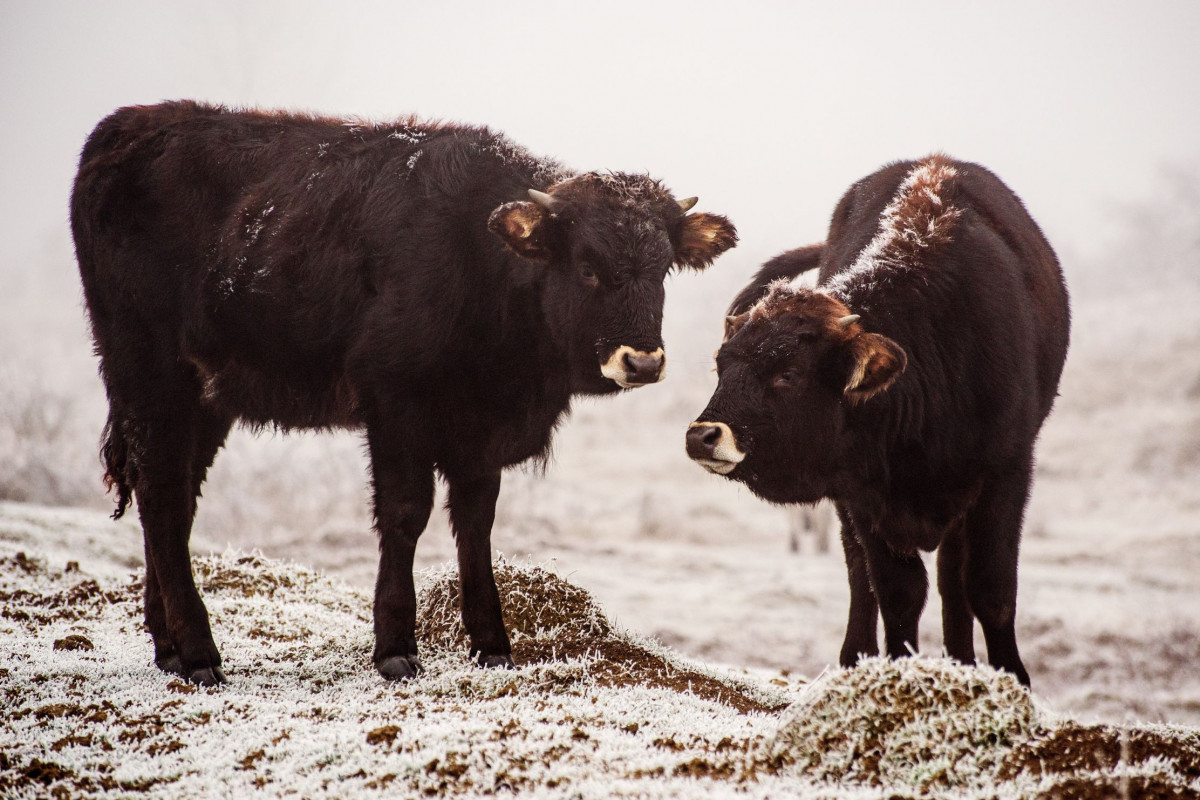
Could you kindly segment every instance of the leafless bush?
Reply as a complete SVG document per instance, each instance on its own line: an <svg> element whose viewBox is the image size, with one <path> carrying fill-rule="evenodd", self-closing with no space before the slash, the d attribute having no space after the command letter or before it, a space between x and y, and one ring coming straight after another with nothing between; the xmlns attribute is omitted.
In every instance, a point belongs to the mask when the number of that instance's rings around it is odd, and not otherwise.
<svg viewBox="0 0 1200 800"><path fill-rule="evenodd" d="M100 474L95 445L100 425L90 426L90 416L78 398L6 374L0 382L0 500L31 502L49 505L97 505L100 497Z"/></svg>

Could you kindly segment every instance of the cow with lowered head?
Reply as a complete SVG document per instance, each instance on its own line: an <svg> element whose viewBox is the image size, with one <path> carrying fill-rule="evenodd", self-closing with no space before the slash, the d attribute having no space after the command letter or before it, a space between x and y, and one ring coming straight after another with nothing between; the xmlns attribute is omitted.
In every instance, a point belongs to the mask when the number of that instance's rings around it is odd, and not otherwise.
<svg viewBox="0 0 1200 800"><path fill-rule="evenodd" d="M1054 401L1068 345L1069 309L1064 281L1055 254L1017 197L986 168L936 155L921 161L892 164L853 185L836 207L825 245L797 250L770 263L733 305L717 360L718 385L706 409L687 431L687 453L708 470L743 483L770 503L810 503L830 497L838 510L851 590L849 621L840 659L845 667L878 652L877 617L882 615L887 655L898 658L918 647L918 621L927 595L927 577L919 552L936 550L945 648L951 657L974 664L974 620L982 626L990 663L1029 683L1015 637L1018 551L1024 510L1030 489L1035 438ZM816 288L807 288L794 276L812 266L820 267Z"/></svg>
<svg viewBox="0 0 1200 800"><path fill-rule="evenodd" d="M553 431L577 394L607 394L660 381L665 365L661 329L665 275L673 268L704 269L737 238L724 216L688 212L696 199L676 200L662 184L642 175L568 172L486 129L408 120L373 124L174 102L119 110L96 126L84 147L71 201L70 223L110 412L101 448L107 481L117 494L117 516L136 498L146 549L145 616L159 668L205 685L224 681L220 659L190 568L188 538L205 474L234 422L286 430L348 428L366 431L381 559L374 603L375 665L385 678L404 679L419 671L412 569L415 546L432 510L436 473L445 480L461 575L462 615L474 658L485 667L513 665L491 564L490 536L503 468L547 455Z"/></svg>

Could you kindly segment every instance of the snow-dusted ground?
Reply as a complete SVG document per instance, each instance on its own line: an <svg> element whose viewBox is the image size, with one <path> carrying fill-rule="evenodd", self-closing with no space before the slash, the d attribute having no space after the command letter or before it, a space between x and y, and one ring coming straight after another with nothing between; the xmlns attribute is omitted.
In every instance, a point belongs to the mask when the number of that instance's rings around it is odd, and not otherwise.
<svg viewBox="0 0 1200 800"><path fill-rule="evenodd" d="M1200 292L1171 297L1183 318L1163 318L1161 293L1077 302L1076 341L1056 409L1044 430L1021 562L1018 635L1035 687L1055 707L1086 717L1120 723L1128 718L1200 724L1200 600L1195 576L1200 565L1200 339L1185 318L1200 318ZM763 504L739 486L700 471L683 453L683 431L712 391L707 357L717 337L716 325L697 320L693 364L675 365L667 383L608 401L582 403L557 436L556 458L545 475L516 472L506 475L493 543L503 554L553 560L562 573L595 593L606 610L621 623L691 655L718 662L814 675L836 660L847 612L848 590L836 534L831 552L817 552L815 536L799 538L799 552L791 551L789 512ZM197 526L208 547L253 547L326 570L364 589L373 585L376 563L360 444L353 438L251 441L243 435L219 461ZM453 543L443 515L437 512L417 551L425 566L453 559ZM924 651L940 652L940 612L933 588L922 626ZM262 507L247 505L249 524L238 524L225 499L247 504L259 490L276 499ZM688 353L687 330L675 330L675 349ZM1123 338L1111 332L1112 320L1122 321Z"/></svg>
<svg viewBox="0 0 1200 800"><path fill-rule="evenodd" d="M233 551L196 559L194 566L231 682L213 690L187 685L155 670L140 619L140 573L130 571L132 526L109 522L97 514L0 503L0 694L0 797L201 796L403 797L518 793L531 797L717 797L878 798L916 795L953 798L1134 795L1183 797L1200 791L1200 728L1139 725L1092 729L1051 713L1007 676L938 659L872 660L852 671L834 670L810 681L703 664L609 622L593 598L538 566L503 563L498 575L520 669L484 671L469 664L453 598L453 571L443 567L422 575L420 640L427 673L409 683L389 684L371 666L370 596L306 568Z"/></svg>
<svg viewBox="0 0 1200 800"><path fill-rule="evenodd" d="M1200 724L1200 602L1195 577L1200 565L1200 309L1193 199L1177 216L1145 214L1111 265L1066 264L1074 295L1073 342L1058 404L1043 433L1022 556L1017 632L1036 691L1051 707L1085 718ZM617 623L705 661L815 676L836 659L849 598L840 551L818 552L811 536L791 550L788 512L759 502L742 488L694 467L682 452L685 426L703 407L714 384L710 355L719 340L722 309L766 255L742 247L732 251L706 274L671 278L665 326L669 364L667 382L608 400L580 402L557 436L555 457L545 475L516 471L506 475L493 540L497 552L553 563L560 574L588 589ZM106 412L87 337L69 245L61 241L46 252L46 270L15 270L0 303L0 340L20 344L0 349L0 499L111 508L101 494L95 444ZM361 441L351 435L253 437L238 430L209 477L193 541L195 553L253 548L321 570L361 590L373 585L376 562ZM454 557L444 514L436 513L417 551L420 566L440 565ZM129 567L140 557L140 533L129 523L112 528L107 546ZM924 615L922 649L937 654L940 642L936 591ZM99 533L87 523L80 535L94 541ZM55 561L84 558L64 551Z"/></svg>

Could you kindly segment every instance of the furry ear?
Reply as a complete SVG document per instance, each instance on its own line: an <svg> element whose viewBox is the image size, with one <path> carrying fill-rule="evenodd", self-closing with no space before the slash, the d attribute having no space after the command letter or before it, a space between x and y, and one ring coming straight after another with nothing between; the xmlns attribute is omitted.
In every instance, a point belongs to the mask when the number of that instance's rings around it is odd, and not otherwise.
<svg viewBox="0 0 1200 800"><path fill-rule="evenodd" d="M893 340L878 334L864 332L856 335L847 341L844 346L850 352L850 373L844 389L844 395L853 402L861 402L887 389L906 368L907 358L905 351Z"/></svg>
<svg viewBox="0 0 1200 800"><path fill-rule="evenodd" d="M503 240L510 250L522 257L533 260L545 262L551 259L551 214L545 207L533 202L517 201L504 204L495 209L490 216L487 224L488 230Z"/></svg>
<svg viewBox="0 0 1200 800"><path fill-rule="evenodd" d="M732 223L724 216L706 213L694 213L683 217L677 230L674 264L678 266L699 270L707 268L717 256L737 244L738 238L736 230Z"/></svg>

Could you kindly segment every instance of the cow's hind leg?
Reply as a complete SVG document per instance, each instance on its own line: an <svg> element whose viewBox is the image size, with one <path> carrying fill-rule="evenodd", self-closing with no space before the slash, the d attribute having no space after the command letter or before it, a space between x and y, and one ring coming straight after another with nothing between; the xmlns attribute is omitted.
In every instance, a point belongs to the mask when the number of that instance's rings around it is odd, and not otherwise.
<svg viewBox="0 0 1200 800"><path fill-rule="evenodd" d="M980 497L968 515L965 584L972 611L981 624L987 646L989 663L1016 676L1022 684L1029 686L1029 677L1018 652L1015 631L1017 587L1017 566L1022 522L1031 479L1031 460L985 481Z"/></svg>
<svg viewBox="0 0 1200 800"><path fill-rule="evenodd" d="M413 571L416 544L429 519L434 499L434 477L432 460L418 456L423 450L417 438L421 425L406 426L397 419L389 423L380 423L368 426L368 442L372 465L375 519L379 538L380 560L374 603L375 646L373 660L382 677L393 680L403 680L414 677L421 669L415 636L416 600Z"/></svg>
<svg viewBox="0 0 1200 800"><path fill-rule="evenodd" d="M864 550L849 514L839 507L838 512L841 523L841 536L850 586L850 605L848 622L839 662L843 667L852 667L863 657L878 656L878 627L879 609L871 584Z"/></svg>
<svg viewBox="0 0 1200 800"><path fill-rule="evenodd" d="M942 606L943 640L946 654L964 664L975 664L974 637L974 619L966 593L964 580L965 540L965 527L960 521L954 525L944 538L938 550L937 563L938 588Z"/></svg>
<svg viewBox="0 0 1200 800"><path fill-rule="evenodd" d="M134 408L124 427L132 451L137 453L137 475L134 492L144 533L147 565L146 594L146 622L155 643L155 659L160 668L175 672L190 681L208 686L224 682L219 653L212 638L208 615L193 580L188 545L196 504L195 462L199 449L204 416L192 393L182 389L174 394L164 388L156 395L157 405L152 408Z"/></svg>
<svg viewBox="0 0 1200 800"><path fill-rule="evenodd" d="M187 677L174 641L167 627L167 618L157 571L147 544L146 555L146 575L144 601L145 623L151 635L155 650L155 663L161 670ZM191 469L192 502L189 513L193 521L196 510L196 503L201 494L201 487L217 453L226 440L232 421L228 418L202 409L196 415L192 438L193 446Z"/></svg>
<svg viewBox="0 0 1200 800"><path fill-rule="evenodd" d="M461 587L462 619L469 636L471 656L483 667L513 668L510 643L505 629L499 596L492 569L490 539L501 480L500 472L471 478L447 475L449 487L448 504L457 546Z"/></svg>

